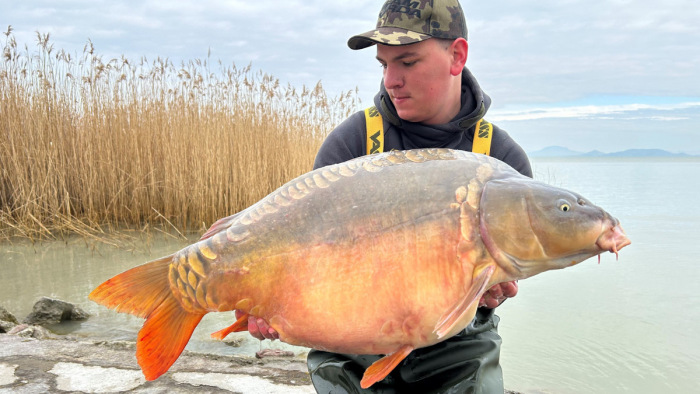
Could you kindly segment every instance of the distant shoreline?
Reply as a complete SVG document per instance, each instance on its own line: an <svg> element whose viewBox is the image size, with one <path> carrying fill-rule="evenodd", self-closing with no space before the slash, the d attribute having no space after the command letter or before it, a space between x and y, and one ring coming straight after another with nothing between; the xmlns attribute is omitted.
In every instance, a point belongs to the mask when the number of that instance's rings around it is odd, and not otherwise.
<svg viewBox="0 0 700 394"><path fill-rule="evenodd" d="M577 161L584 162L598 161L621 162L650 162L700 162L700 156L684 156L662 157L624 156L536 156L528 155L529 159L533 161L544 162L548 161L555 162Z"/></svg>
<svg viewBox="0 0 700 394"><path fill-rule="evenodd" d="M675 153L660 149L630 149L618 152L606 153L595 150L588 152L582 152L571 150L565 147L557 146L550 146L537 151L528 152L529 158L633 158L637 159L641 158L648 159L680 159L684 158L695 159L700 159L700 155L695 155L684 153Z"/></svg>

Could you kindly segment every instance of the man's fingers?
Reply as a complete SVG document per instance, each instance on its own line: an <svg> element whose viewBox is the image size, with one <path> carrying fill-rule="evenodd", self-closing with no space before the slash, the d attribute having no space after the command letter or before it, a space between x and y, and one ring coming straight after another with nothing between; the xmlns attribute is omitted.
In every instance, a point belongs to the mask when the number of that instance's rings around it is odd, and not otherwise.
<svg viewBox="0 0 700 394"><path fill-rule="evenodd" d="M270 339L272 340L279 339L279 335L275 329L269 326L269 325L264 319L252 316L248 316L248 332L254 337L259 340ZM239 319L246 313L238 310L235 310L236 319Z"/></svg>
<svg viewBox="0 0 700 394"><path fill-rule="evenodd" d="M516 296L518 291L518 286L517 281L514 281L510 282L506 282L501 284L501 289L505 297L511 298Z"/></svg>
<svg viewBox="0 0 700 394"><path fill-rule="evenodd" d="M260 334L259 328L256 322L256 318L253 317L249 317L248 322L248 330L250 334L254 337L259 340L263 340L264 338L261 333Z"/></svg>
<svg viewBox="0 0 700 394"><path fill-rule="evenodd" d="M488 292L491 298L498 299L503 298L504 294L501 286L500 284L492 287L488 290Z"/></svg>
<svg viewBox="0 0 700 394"><path fill-rule="evenodd" d="M268 339L269 333L269 328L263 319L259 318L256 319L256 324L261 336L266 339Z"/></svg>
<svg viewBox="0 0 700 394"><path fill-rule="evenodd" d="M279 339L279 335L276 330L273 329L264 319L258 318L256 322L258 330L259 330L260 334L264 339L268 339L272 340Z"/></svg>
<svg viewBox="0 0 700 394"><path fill-rule="evenodd" d="M490 292L487 291L481 298L479 303L479 307L484 307L492 309L498 306L499 304L499 300L493 297Z"/></svg>
<svg viewBox="0 0 700 394"><path fill-rule="evenodd" d="M258 331L263 339L269 339L269 327L262 318L258 318L255 320Z"/></svg>
<svg viewBox="0 0 700 394"><path fill-rule="evenodd" d="M506 282L492 286L490 289L485 292L480 300L479 305L480 307L495 308L508 298L514 297L518 291L518 286L516 281L511 282Z"/></svg>

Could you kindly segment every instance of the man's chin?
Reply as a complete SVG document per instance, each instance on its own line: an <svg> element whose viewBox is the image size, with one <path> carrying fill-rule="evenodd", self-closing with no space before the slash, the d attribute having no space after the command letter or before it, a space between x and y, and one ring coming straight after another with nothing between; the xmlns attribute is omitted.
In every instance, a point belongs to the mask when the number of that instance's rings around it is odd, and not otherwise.
<svg viewBox="0 0 700 394"><path fill-rule="evenodd" d="M411 122L419 122L418 118L416 115L415 111L410 110L405 108L404 109L396 108L398 116L403 120Z"/></svg>

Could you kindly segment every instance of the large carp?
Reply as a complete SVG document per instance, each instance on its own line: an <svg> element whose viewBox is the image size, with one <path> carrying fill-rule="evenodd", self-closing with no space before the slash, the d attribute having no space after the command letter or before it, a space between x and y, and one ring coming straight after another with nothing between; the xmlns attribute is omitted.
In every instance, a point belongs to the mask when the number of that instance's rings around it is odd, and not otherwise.
<svg viewBox="0 0 700 394"><path fill-rule="evenodd" d="M615 252L630 243L615 218L577 194L527 178L496 159L461 151L437 149L382 153L318 169L294 179L246 210L216 222L199 241L169 256L141 265L107 280L90 294L91 299L110 308L147 318L138 335L136 355L145 377L151 381L167 371L179 356L202 317L209 312L239 310L246 313L231 326L212 335L221 339L230 332L246 330L248 315L264 318L286 343L339 353L387 355L366 369L361 385L365 388L382 379L414 349L429 346L455 335L472 321L481 295L494 284L530 277L543 271L568 267L606 251Z"/></svg>

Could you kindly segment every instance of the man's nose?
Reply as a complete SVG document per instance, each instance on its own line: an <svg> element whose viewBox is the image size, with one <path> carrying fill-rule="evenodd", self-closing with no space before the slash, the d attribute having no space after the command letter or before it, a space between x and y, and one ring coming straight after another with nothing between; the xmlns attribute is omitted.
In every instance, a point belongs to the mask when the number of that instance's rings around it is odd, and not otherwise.
<svg viewBox="0 0 700 394"><path fill-rule="evenodd" d="M399 88L403 86L403 75L401 71L396 67L392 67L391 65L387 65L384 71L384 85L387 90L392 89Z"/></svg>

